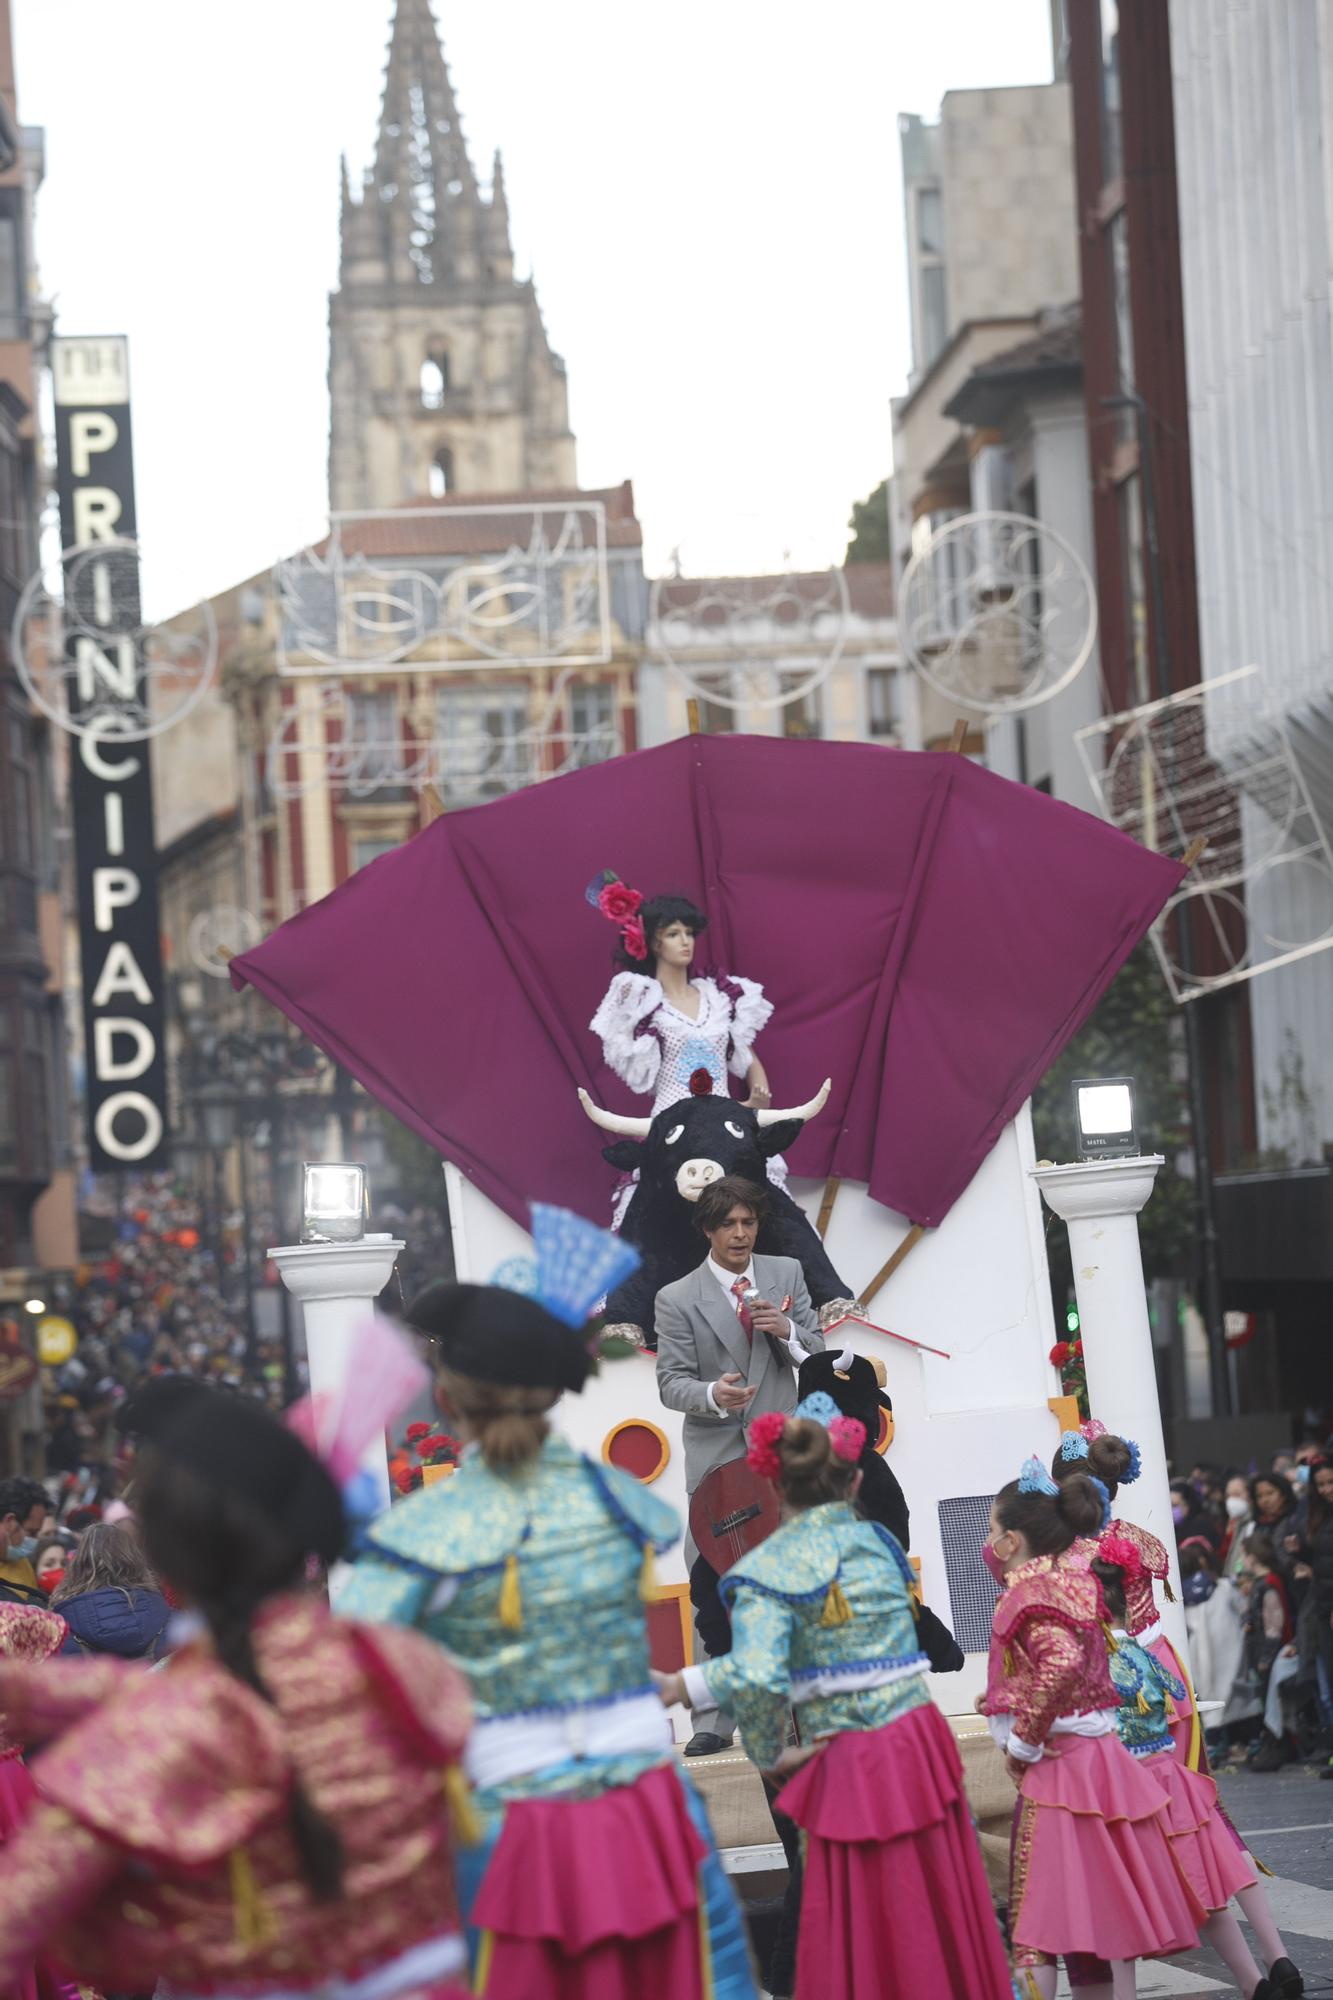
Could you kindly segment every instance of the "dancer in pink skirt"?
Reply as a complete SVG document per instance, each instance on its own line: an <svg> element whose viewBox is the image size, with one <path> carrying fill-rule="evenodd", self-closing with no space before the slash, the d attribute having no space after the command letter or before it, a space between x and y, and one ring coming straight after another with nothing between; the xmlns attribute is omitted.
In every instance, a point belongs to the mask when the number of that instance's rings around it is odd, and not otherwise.
<svg viewBox="0 0 1333 2000"><path fill-rule="evenodd" d="M0 1658L38 1665L59 1652L69 1629L61 1616L37 1607L0 1602ZM0 1728L0 1848L7 1848L20 1828L38 1791L22 1757L20 1744ZM10 2000L75 2000L77 1989L62 1982L39 1962L29 1961L19 1972L11 1989Z"/></svg>
<svg viewBox="0 0 1333 2000"><path fill-rule="evenodd" d="M1096 1534L1103 1517L1103 1500L1088 1477L1071 1477L1059 1486L1032 1457L993 1503L988 1541L992 1562L1007 1584L994 1615L987 1691L981 1702L1019 1792L1012 1845L1009 1923L1015 1965L1028 1971L1039 2000L1054 2000L1057 1957L1084 1953L1110 1963L1111 1982L1099 1991L1118 2000L1135 1992L1134 1960L1191 1949L1208 1914L1172 1853L1167 1793L1122 1746L1117 1733L1118 1693L1111 1679L1102 1587L1087 1565L1067 1558L1075 1539Z"/></svg>
<svg viewBox="0 0 1333 2000"><path fill-rule="evenodd" d="M865 1996L932 1996L932 2000L1011 2000L1011 1982L968 1809L954 1735L926 1690L909 1564L894 1536L855 1511L864 1428L817 1390L790 1416L766 1412L750 1426L749 1464L777 1484L785 1507L782 1526L728 1570L719 1587L732 1617L733 1651L681 1675L655 1676L665 1702L710 1700L737 1715L747 1755L764 1770L790 1778L775 1803L806 1832L806 1849L796 1977L797 2000L865 2000ZM790 1709L799 1716L802 1748L784 1749Z"/></svg>
<svg viewBox="0 0 1333 2000"><path fill-rule="evenodd" d="M1185 1698L1172 1712L1169 1727L1175 1754L1190 1770L1209 1775L1202 1727L1187 1666L1163 1630L1154 1593L1154 1581L1159 1581L1170 1600L1167 1552L1160 1540L1135 1524L1113 1516L1106 1525L1135 1549L1140 1565L1125 1580L1125 1627L1131 1638L1150 1653L1170 1678L1184 1684ZM1108 1516L1112 1513L1120 1487L1131 1484L1139 1477L1140 1455L1138 1445L1108 1431L1094 1419L1075 1432L1063 1434L1051 1471L1057 1484L1075 1475L1088 1474L1105 1492ZM1224 1808L1217 1808L1222 1825L1245 1861L1249 1881L1235 1896L1259 1944L1274 1992L1284 2000L1298 2000L1304 1989L1301 1974L1289 1955L1274 1921L1267 1895L1254 1863ZM1091 1562L1094 1551L1091 1541L1076 1546L1075 1554Z"/></svg>
<svg viewBox="0 0 1333 2000"><path fill-rule="evenodd" d="M1186 1686L1128 1634L1126 1627L1126 1601L1142 1570L1137 1546L1111 1529L1096 1543L1091 1568L1101 1583L1112 1626L1111 1677L1120 1694L1118 1729L1122 1744L1165 1789L1169 1803L1169 1833L1175 1857L1210 1916L1201 1934L1227 1965L1246 2000L1274 2000L1280 1990L1262 1975L1234 1915L1228 1910L1230 1899L1255 1883L1255 1870L1237 1846L1217 1807L1217 1787L1209 1775L1189 1769L1174 1753L1169 1727L1174 1703L1186 1700Z"/></svg>

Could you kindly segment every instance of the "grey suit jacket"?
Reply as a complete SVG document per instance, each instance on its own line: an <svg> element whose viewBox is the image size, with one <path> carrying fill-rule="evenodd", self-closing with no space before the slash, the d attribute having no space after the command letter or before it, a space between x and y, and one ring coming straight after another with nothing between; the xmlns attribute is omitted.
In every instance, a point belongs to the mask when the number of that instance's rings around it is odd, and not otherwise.
<svg viewBox="0 0 1333 2000"><path fill-rule="evenodd" d="M771 1341L758 1333L749 1341L735 1312L705 1261L695 1272L658 1292L656 1300L657 1376L660 1397L665 1406L683 1413L686 1487L690 1494L714 1467L745 1455L745 1427L755 1416L770 1411L792 1412L797 1403L795 1369L776 1358ZM791 1258L754 1256L755 1289L779 1308L790 1297L787 1315L797 1338L809 1354L823 1349L824 1342L799 1263ZM730 1370L758 1390L745 1412L715 1415L707 1399L708 1386Z"/></svg>

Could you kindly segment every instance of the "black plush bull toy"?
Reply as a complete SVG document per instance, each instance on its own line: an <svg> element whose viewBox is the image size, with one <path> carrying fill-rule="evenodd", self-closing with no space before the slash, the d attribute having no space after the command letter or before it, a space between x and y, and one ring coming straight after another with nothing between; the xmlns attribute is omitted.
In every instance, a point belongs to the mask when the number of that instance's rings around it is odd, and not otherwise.
<svg viewBox="0 0 1333 2000"><path fill-rule="evenodd" d="M808 1356L799 1369L798 1390L801 1400L820 1389L833 1398L841 1413L862 1423L866 1434L859 1461L862 1479L856 1503L862 1514L890 1530L906 1553L909 1548L910 1518L907 1502L895 1474L875 1447L880 1431L880 1410L892 1415L892 1404L872 1360L849 1349L833 1348ZM961 1671L966 1658L949 1629L924 1603L918 1611L918 1639L935 1672Z"/></svg>
<svg viewBox="0 0 1333 2000"><path fill-rule="evenodd" d="M758 1110L726 1097L712 1095L710 1073L701 1069L691 1081L692 1094L649 1117L615 1114L596 1106L584 1090L578 1094L589 1119L616 1139L602 1150L607 1162L639 1177L621 1223L621 1235L638 1249L643 1261L634 1274L607 1297L607 1325L635 1329L649 1347L655 1346L654 1307L657 1292L697 1268L704 1252L693 1209L703 1189L725 1176L739 1176L767 1189L769 1200L757 1244L758 1253L795 1258L801 1265L815 1309L839 1302L849 1307L854 1297L831 1263L815 1228L791 1195L767 1182L767 1160L793 1143L805 1121L823 1108L830 1087L827 1082L812 1101L792 1110Z"/></svg>

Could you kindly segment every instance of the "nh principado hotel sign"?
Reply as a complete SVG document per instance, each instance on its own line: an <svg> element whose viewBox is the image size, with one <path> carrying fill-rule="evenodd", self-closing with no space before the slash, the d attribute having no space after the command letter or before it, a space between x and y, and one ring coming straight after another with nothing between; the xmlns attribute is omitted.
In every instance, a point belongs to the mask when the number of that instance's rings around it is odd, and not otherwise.
<svg viewBox="0 0 1333 2000"><path fill-rule="evenodd" d="M63 596L62 635L71 753L71 788L78 895L90 1163L95 1171L152 1168L165 1163L167 1145L163 991L149 746L142 724L148 706L135 517L127 341L116 337L55 339L52 344Z"/></svg>

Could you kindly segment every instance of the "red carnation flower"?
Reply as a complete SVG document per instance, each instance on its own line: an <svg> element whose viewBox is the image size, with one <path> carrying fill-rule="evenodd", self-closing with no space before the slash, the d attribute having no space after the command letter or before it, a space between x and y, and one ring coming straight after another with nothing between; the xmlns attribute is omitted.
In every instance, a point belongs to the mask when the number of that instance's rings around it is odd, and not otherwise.
<svg viewBox="0 0 1333 2000"><path fill-rule="evenodd" d="M1069 1361L1071 1353L1070 1343L1060 1340L1050 1351L1049 1359L1053 1365L1063 1368Z"/></svg>
<svg viewBox="0 0 1333 2000"><path fill-rule="evenodd" d="M762 1476L775 1481L781 1469L781 1460L777 1445L785 1426L786 1417L780 1410L760 1414L749 1426L747 1437L747 1461L751 1469Z"/></svg>
<svg viewBox="0 0 1333 2000"><path fill-rule="evenodd" d="M691 1096L697 1098L713 1095L713 1079L711 1071L707 1067L700 1066L693 1071L689 1079L689 1091Z"/></svg>
<svg viewBox="0 0 1333 2000"><path fill-rule="evenodd" d="M604 916L614 922L623 924L636 917L643 903L643 895L624 882L615 881L606 884L599 892L597 900L599 909Z"/></svg>
<svg viewBox="0 0 1333 2000"><path fill-rule="evenodd" d="M405 1436L407 1441L412 1442L428 1436L431 1430L430 1424L425 1421L416 1421L407 1426Z"/></svg>
<svg viewBox="0 0 1333 2000"><path fill-rule="evenodd" d="M621 937L627 954L637 961L645 961L649 955L642 921L635 915L621 925Z"/></svg>
<svg viewBox="0 0 1333 2000"><path fill-rule="evenodd" d="M1072 1344L1072 1355L1077 1359L1081 1359L1084 1352L1083 1340L1079 1339Z"/></svg>
<svg viewBox="0 0 1333 2000"><path fill-rule="evenodd" d="M433 1439L428 1435L415 1440L415 1449L418 1456L423 1459L428 1458L431 1452L435 1447Z"/></svg>
<svg viewBox="0 0 1333 2000"><path fill-rule="evenodd" d="M394 1482L400 1494L406 1495L414 1490L418 1474L414 1469L409 1467L404 1467L394 1474Z"/></svg>

